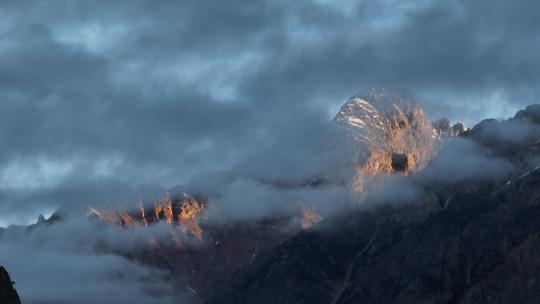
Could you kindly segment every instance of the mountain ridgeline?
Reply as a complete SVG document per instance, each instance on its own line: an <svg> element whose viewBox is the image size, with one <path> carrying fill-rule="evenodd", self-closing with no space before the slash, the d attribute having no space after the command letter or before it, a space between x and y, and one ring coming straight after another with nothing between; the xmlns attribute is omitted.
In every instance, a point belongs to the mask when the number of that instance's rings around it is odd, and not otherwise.
<svg viewBox="0 0 540 304"><path fill-rule="evenodd" d="M345 187L352 205L339 212L324 214L309 206L293 205L289 213L239 220L227 220L205 192L195 195L171 193L158 201L134 204L130 211L89 207L84 217L93 223L118 226L142 236L141 229L164 224L171 237L163 239L148 238L139 248L102 246L98 249L167 272L177 288L185 292L192 303L448 303L532 303L540 301L540 184L540 105L530 105L506 121L484 120L469 130L461 122L453 125L445 118L431 122L422 106L405 92L376 87L351 97L340 109L333 121L345 135L345 145L338 147L348 151L344 166L355 171ZM0 273L0 303L20 303L4 268ZM294 184L269 183L278 190L317 189L328 187L320 179ZM27 228L26 234L67 219L58 211L49 219L40 218L38 223ZM0 231L0 238L11 230Z"/></svg>
<svg viewBox="0 0 540 304"><path fill-rule="evenodd" d="M456 149L449 143L423 170L407 178L421 191L414 202L407 204L383 204L327 219L313 229L303 231L257 258L235 275L231 282L219 288L206 303L489 303L535 303L540 301L540 221L540 105L531 105L507 121L485 120L466 132L460 125L444 129L453 132L457 129L462 136L450 141L463 142L449 159L447 149Z"/></svg>

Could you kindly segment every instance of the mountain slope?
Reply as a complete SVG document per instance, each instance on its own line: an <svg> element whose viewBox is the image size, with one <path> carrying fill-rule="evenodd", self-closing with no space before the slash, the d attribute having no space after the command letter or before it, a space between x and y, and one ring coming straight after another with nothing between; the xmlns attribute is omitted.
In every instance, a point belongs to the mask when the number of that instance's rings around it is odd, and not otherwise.
<svg viewBox="0 0 540 304"><path fill-rule="evenodd" d="M304 231L255 260L236 275L233 280L216 291L206 303L532 303L540 301L540 224L537 220L540 212L540 132L536 132L540 121L539 106L530 106L508 122L485 121L465 134L466 138L487 151L495 167L500 156L513 165L512 170L487 178L465 178L458 181L441 178L439 182L417 179L424 191L412 205L386 205L352 212L334 219L326 219L315 229Z"/></svg>

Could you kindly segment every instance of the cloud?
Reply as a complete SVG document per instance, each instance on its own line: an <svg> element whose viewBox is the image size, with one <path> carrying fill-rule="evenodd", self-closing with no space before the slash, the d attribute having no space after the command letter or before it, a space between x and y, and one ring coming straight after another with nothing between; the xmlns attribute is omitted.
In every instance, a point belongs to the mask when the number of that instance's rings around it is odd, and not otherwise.
<svg viewBox="0 0 540 304"><path fill-rule="evenodd" d="M478 144L477 142L467 138L456 137L449 140L439 152L437 156L432 160L424 170L418 172L415 177L421 182L439 182L452 183L474 179L489 179L501 177L511 172L514 166L509 160L502 156L495 153L495 149L489 149Z"/></svg>
<svg viewBox="0 0 540 304"><path fill-rule="evenodd" d="M264 184L254 181L237 180L224 185L210 198L211 208L218 210L219 216L230 220L254 219L265 217L272 215L292 215L299 216L302 207L308 207L325 216L337 213L341 211L340 206L346 206L351 204L352 199L347 187L343 185L337 185L314 187L307 186L301 187L281 188L274 185Z"/></svg>
<svg viewBox="0 0 540 304"><path fill-rule="evenodd" d="M0 73L0 143L3 147L0 156L2 215L26 208L33 218L42 210L63 204L69 198L59 196L45 206L38 201L21 198L59 191L52 188L65 188L73 178L84 184L83 169L90 185L100 178L119 184L160 184L168 187L189 181L193 176L208 171L228 169L250 162L270 173L274 158L284 160L286 149L263 155L261 147L274 144L289 132L304 130L304 126L330 120L332 112L352 94L374 83L396 83L407 86L420 97L433 117L447 116L472 122L488 115L505 116L538 97L536 86L539 75L532 55L539 46L534 30L536 2L514 3L421 1L409 5L396 1L330 3L326 1L310 1L258 3L238 0L222 5L209 1L181 1L119 1L113 5L100 1L89 4L58 1L32 5L18 1L8 1L1 14ZM294 133L286 148L294 151L298 136ZM27 180L25 195L13 191L14 184L24 187ZM46 173L54 177L45 183L39 179ZM292 167L298 160L294 154L288 161ZM287 175L275 169L274 177Z"/></svg>
<svg viewBox="0 0 540 304"><path fill-rule="evenodd" d="M515 119L500 122L495 120L487 120L483 121L473 128L473 136L482 142L495 146L504 146L513 145L517 146L538 138L538 134L540 134L540 125L523 120Z"/></svg>
<svg viewBox="0 0 540 304"><path fill-rule="evenodd" d="M181 303L187 299L181 286L175 286L166 273L131 262L115 254L100 251L98 244L116 250L126 250L140 245L141 240L133 232L109 225L100 225L87 221L74 220L61 222L50 226L44 226L29 232L10 228L1 235L0 252L0 259L3 265L10 269L18 291L24 303ZM150 231L146 229L142 232L156 236L163 235L164 231Z"/></svg>

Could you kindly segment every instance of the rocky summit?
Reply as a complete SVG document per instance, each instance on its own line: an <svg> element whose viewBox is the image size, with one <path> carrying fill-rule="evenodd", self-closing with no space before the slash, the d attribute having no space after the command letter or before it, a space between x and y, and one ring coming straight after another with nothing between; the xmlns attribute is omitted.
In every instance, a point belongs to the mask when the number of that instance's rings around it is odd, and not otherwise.
<svg viewBox="0 0 540 304"><path fill-rule="evenodd" d="M407 159L407 170L415 170L426 165L434 154L433 145L434 137L432 124L428 119L422 106L406 93L381 87L376 87L351 97L341 108L333 120L348 130L352 140L351 145L357 148L355 162L361 171L373 174L392 172L392 154L403 154Z"/></svg>
<svg viewBox="0 0 540 304"><path fill-rule="evenodd" d="M437 142L443 138L460 135L464 130L464 126L459 123L450 128L450 123L446 118L434 123L429 120L423 107L408 93L402 89L391 89L379 86L362 92L350 98L340 109L334 119L336 123L344 128L348 134L350 139L347 149L352 149L352 158L347 165L356 168L355 176L352 182L352 190L364 198L372 194L375 188L371 185L373 176L384 174L390 174L397 171L406 175L417 170L424 168L437 153Z"/></svg>

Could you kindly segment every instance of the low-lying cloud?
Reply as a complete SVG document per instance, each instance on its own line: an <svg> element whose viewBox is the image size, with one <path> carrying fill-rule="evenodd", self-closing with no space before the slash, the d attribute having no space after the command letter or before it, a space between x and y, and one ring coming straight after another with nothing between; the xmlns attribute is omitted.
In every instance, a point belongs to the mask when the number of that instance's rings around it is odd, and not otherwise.
<svg viewBox="0 0 540 304"><path fill-rule="evenodd" d="M493 151L481 146L473 140L466 138L457 137L449 140L439 152L437 156L431 161L425 169L419 172L415 177L426 182L446 182L450 183L474 179L488 179L500 176L508 173L515 167L510 161L500 156L495 155Z"/></svg>
<svg viewBox="0 0 540 304"><path fill-rule="evenodd" d="M187 300L184 288L170 280L167 273L129 261L116 254L98 249L106 247L110 250L123 251L133 249L137 246L144 246L144 236L164 237L167 230L156 227L152 230L129 231L115 226L83 220L69 220L50 225L45 225L31 231L12 229L3 232L0 236L0 261L12 274L12 278L16 283L16 287L24 303L155 303L182 303Z"/></svg>

